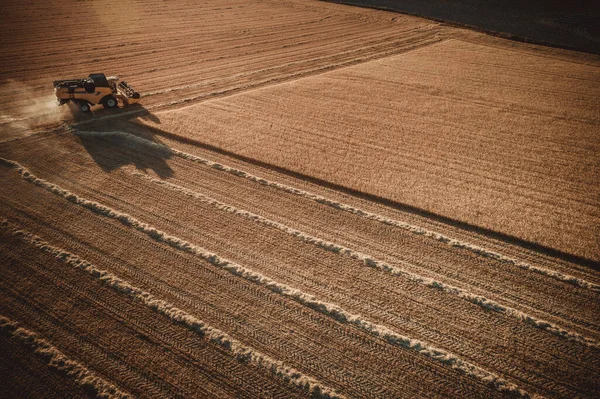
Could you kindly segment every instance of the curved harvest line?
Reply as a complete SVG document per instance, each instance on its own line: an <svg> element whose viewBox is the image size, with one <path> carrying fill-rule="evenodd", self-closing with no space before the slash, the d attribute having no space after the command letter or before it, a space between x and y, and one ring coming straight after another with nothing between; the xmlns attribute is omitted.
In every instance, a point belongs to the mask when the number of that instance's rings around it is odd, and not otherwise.
<svg viewBox="0 0 600 399"><path fill-rule="evenodd" d="M289 298L305 306L332 318L342 323L353 325L374 336L383 339L390 344L415 351L422 355L442 363L478 379L500 392L505 392L519 397L528 398L534 397L516 385L495 374L464 360L456 355L428 344L422 341L402 335L384 326L373 323L356 314L351 313L334 304L322 301L311 295L289 286L278 282L234 262L230 261L191 243L169 234L137 219L128 214L116 210L97 202L88 200L43 179L38 178L17 162L0 158L0 163L11 167L25 180L73 203L88 209L96 214L116 220L145 234L156 241L164 243L176 249L193 254L232 274L264 287L276 293ZM178 308L176 313L183 320ZM202 323L199 327L207 327ZM140 293L140 299L144 298ZM170 314L171 310L165 310ZM214 334L224 334L220 332Z"/></svg>
<svg viewBox="0 0 600 399"><path fill-rule="evenodd" d="M75 134L82 136L119 136L143 145L169 152L180 157L239 177L295 195L368 219L405 230L414 234L424 236L443 243L451 247L463 249L484 257L492 259L505 264L511 265L559 280L589 290L600 292L600 284L596 284L583 279L546 268L532 265L477 245L452 238L442 234L358 208L298 188L262 178L239 169L235 168L153 142L125 132L117 131L98 132L88 131L76 131Z"/></svg>
<svg viewBox="0 0 600 399"><path fill-rule="evenodd" d="M251 76L292 66L310 63L347 55L358 53L362 51L375 49L377 46L368 46L340 52L333 55L329 55L295 61L289 63L232 75L222 78L215 78L211 80L197 83L162 89L144 93L144 96L151 96L170 93L176 91L209 86L217 82L224 81L232 81L238 78ZM369 55L369 54L355 58L344 59L339 62L331 64L327 64L317 67L278 77L277 80L283 80L292 77L307 75L322 71L336 68L350 64L369 61L394 55L408 50L405 46L398 48L400 44L410 44L407 48L412 49L440 42L442 39L438 37L424 39L418 43L406 43L406 40L396 40L390 43L395 45L392 50L384 51ZM387 42L382 42L379 47L391 45ZM252 86L256 85L256 82L242 87ZM428 28L422 29L418 31L428 31ZM264 81L259 81L258 85ZM267 82L272 79L268 79Z"/></svg>
<svg viewBox="0 0 600 399"><path fill-rule="evenodd" d="M548 332L559 337L578 342L590 347L600 348L600 343L576 332L567 330L545 320L537 318L518 310L452 285L413 273L389 264L383 261L376 259L371 256L335 243L318 238L280 223L258 215L246 210L237 208L202 194L163 180L157 179L140 172L134 172L133 175L147 180L155 184L163 186L215 207L220 210L225 211L276 229L297 238L302 241L316 246L337 254L348 256L361 262L366 266L392 274L451 295L455 295L486 310L490 310L504 314Z"/></svg>
<svg viewBox="0 0 600 399"><path fill-rule="evenodd" d="M45 340L41 338L35 333L27 329L20 327L18 323L0 314L0 331L6 334L23 345L29 348L46 362L46 365L75 380L78 385L88 392L92 392L96 398L115 399L128 399L133 397L129 394L124 392L112 384L101 378L79 363L68 358L62 352Z"/></svg>
<svg viewBox="0 0 600 399"><path fill-rule="evenodd" d="M183 325L225 349L239 360L266 369L275 376L282 379L288 383L308 392L315 398L330 399L343 399L344 397L330 388L323 385L313 378L285 365L238 341L227 334L211 326L192 315L163 300L157 298L150 293L137 287L109 272L98 268L94 265L72 253L53 246L39 237L23 230L14 229L13 234L44 252L51 254L64 263L72 267L83 271L107 285L111 288L136 300L174 321ZM0 226L7 228L8 223L4 222Z"/></svg>

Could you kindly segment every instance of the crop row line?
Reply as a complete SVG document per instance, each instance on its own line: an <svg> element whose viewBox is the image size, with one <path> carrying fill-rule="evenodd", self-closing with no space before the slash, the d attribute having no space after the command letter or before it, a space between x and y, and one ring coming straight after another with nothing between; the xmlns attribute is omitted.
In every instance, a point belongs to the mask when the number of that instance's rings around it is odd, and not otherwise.
<svg viewBox="0 0 600 399"><path fill-rule="evenodd" d="M478 255L540 274L567 283L589 290L600 292L600 285L580 278L518 260L484 247L449 237L443 234L365 210L297 188L281 183L266 179L242 170L191 154L144 139L126 132L117 131L97 132L76 130L76 135L102 137L118 136L131 141L210 167L250 181L308 199L321 204L387 225L399 228L417 235L421 235L445 244L454 248L463 249Z"/></svg>
<svg viewBox="0 0 600 399"><path fill-rule="evenodd" d="M380 260L368 255L336 243L327 241L251 212L222 202L200 193L169 182L151 177L146 174L133 171L133 175L147 180L153 183L181 193L202 202L213 206L220 210L237 215L250 220L276 229L297 238L302 241L316 246L339 255L348 256L359 261L368 267L376 269L440 291L444 293L457 296L486 310L490 310L504 314L560 337L592 347L600 348L600 343L576 332L564 329L553 323L540 319L518 310L452 285L413 273Z"/></svg>
<svg viewBox="0 0 600 399"><path fill-rule="evenodd" d="M85 272L97 279L116 291L126 295L140 302L177 323L181 324L225 349L237 359L245 363L252 364L267 370L274 375L293 385L310 393L312 397L325 399L344 398L332 389L323 385L313 378L304 374L293 368L289 367L246 345L168 302L164 301L105 270L101 269L72 253L51 245L40 237L23 230L16 229L12 233L44 252L53 255L57 259L74 268ZM3 222L0 226L7 228L9 223ZM71 195L70 199L75 199Z"/></svg>
<svg viewBox="0 0 600 399"><path fill-rule="evenodd" d="M372 323L360 315L351 313L334 304L322 301L302 291L276 281L234 262L230 261L191 243L171 235L131 216L94 201L88 200L43 179L38 178L17 162L0 158L0 163L12 168L25 180L96 214L116 220L127 226L143 233L158 242L164 243L176 249L193 254L219 268L253 283L266 288L275 293L293 300L307 307L332 318L338 322L352 325L378 338L383 339L390 344L415 351L424 356L451 367L480 380L496 390L525 398L533 397L529 393L501 377L469 362L456 355L419 340L402 335L385 326ZM160 303L165 314L177 317L176 321L186 321L188 317L192 317L194 329L199 329L219 342L224 339L228 349L236 341L222 332L214 329L167 303L153 297L145 303L149 305ZM310 387L312 393L320 385L312 380L313 386L307 381L307 377L295 371L290 371L285 367L283 376L301 387ZM110 275L109 281L115 281L115 288L127 284L124 289L125 293L133 292L136 299L145 301L149 294L139 289L134 289L122 280L112 280L117 276ZM263 355L254 361L260 366L265 362L279 370L282 364ZM101 276L106 271L99 271L87 264L85 268L93 275ZM243 357L247 357L250 349L239 344ZM75 262L80 265L79 259Z"/></svg>
<svg viewBox="0 0 600 399"><path fill-rule="evenodd" d="M91 371L79 363L70 359L59 350L44 339L40 338L37 334L25 328L20 327L18 323L0 314L0 331L34 351L34 353L44 360L47 366L75 380L76 383L86 391L94 394L96 398L115 399L128 399L133 397L129 394L124 392L109 382L101 378ZM3 222L2 227L7 226Z"/></svg>

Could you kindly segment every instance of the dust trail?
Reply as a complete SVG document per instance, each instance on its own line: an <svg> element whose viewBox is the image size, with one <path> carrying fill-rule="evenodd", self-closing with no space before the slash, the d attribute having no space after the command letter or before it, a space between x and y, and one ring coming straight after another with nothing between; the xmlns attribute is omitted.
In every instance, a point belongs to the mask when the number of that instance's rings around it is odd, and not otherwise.
<svg viewBox="0 0 600 399"><path fill-rule="evenodd" d="M258 215L246 210L237 208L202 194L169 182L151 177L144 173L134 172L133 175L148 180L154 184L161 185L195 199L213 206L220 210L234 214L264 225L277 229L299 239L304 242L311 244L337 254L348 256L361 262L366 266L392 274L451 295L455 295L486 310L490 310L504 314L560 337L592 347L600 348L600 343L576 332L564 329L553 323L537 318L518 310L460 288L398 268L371 256L335 243L318 238L280 223Z"/></svg>
<svg viewBox="0 0 600 399"><path fill-rule="evenodd" d="M82 365L66 357L62 352L30 330L20 327L18 323L4 316L0 315L0 332L9 336L23 345L34 351L34 353L44 360L48 366L71 378L87 392L93 393L94 397L106 399L121 399L132 398L132 396L122 391L114 385L99 377Z"/></svg>
<svg viewBox="0 0 600 399"><path fill-rule="evenodd" d="M217 267L227 271L232 274L264 287L275 293L291 299L305 306L334 319L341 323L353 325L364 331L393 345L412 350L426 357L430 358L480 380L499 392L504 392L524 398L531 398L531 395L514 384L493 373L466 361L454 354L432 346L422 341L399 334L384 326L372 323L359 315L351 313L334 304L322 301L311 295L289 286L278 282L234 262L230 261L191 243L169 234L137 219L128 214L116 210L97 202L88 200L45 180L38 178L17 162L0 158L0 163L12 167L23 179L52 193L66 199L72 203L88 209L96 214L116 220L127 226L138 230L158 242L164 243L176 249L193 254Z"/></svg>
<svg viewBox="0 0 600 399"><path fill-rule="evenodd" d="M14 80L9 80L0 86L0 91L13 93L23 105L19 107L8 110L0 110L0 128L4 125L9 125L11 129L16 129L29 130L40 125L52 123L59 123L62 118L62 113L56 102L56 98L53 94L41 96L39 91L28 85L22 82Z"/></svg>
<svg viewBox="0 0 600 399"><path fill-rule="evenodd" d="M94 278L99 280L111 288L140 302L175 322L183 325L225 349L240 361L260 367L290 384L310 393L312 397L326 399L343 399L344 397L330 388L323 385L313 378L283 364L236 340L227 334L211 326L192 315L176 307L172 304L157 298L150 293L132 285L128 282L107 271L100 269L74 254L53 246L41 238L23 230L13 229L13 234L44 252L53 255L57 259L74 268L85 272ZM5 221L0 223L0 227L9 228L9 224Z"/></svg>
<svg viewBox="0 0 600 399"><path fill-rule="evenodd" d="M167 148L174 154L180 157L251 181L301 197L368 219L405 230L414 234L424 236L443 243L454 248L463 249L484 257L492 259L505 264L511 265L543 275L582 288L600 292L600 285L583 279L546 268L532 265L488 249L466 242L462 241L401 221L393 219L339 202L304 190L273 181L268 180L241 170L172 148ZM75 131L75 134L83 136L119 136L146 146L164 148L164 146L121 131L98 132L88 131Z"/></svg>

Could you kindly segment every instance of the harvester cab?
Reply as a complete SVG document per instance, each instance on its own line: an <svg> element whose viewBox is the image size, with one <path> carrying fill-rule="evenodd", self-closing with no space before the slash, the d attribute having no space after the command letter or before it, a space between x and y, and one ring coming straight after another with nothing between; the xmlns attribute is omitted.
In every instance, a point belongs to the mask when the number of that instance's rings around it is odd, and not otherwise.
<svg viewBox="0 0 600 399"><path fill-rule="evenodd" d="M114 108L118 107L120 101L124 106L138 102L141 98L140 94L125 82L120 80L115 76L106 76L103 74L100 73L96 74L90 74L88 78L77 79L59 80L53 82L56 98L57 96L58 105L62 105L71 101L78 105L82 112L89 112L92 105L101 104L106 108Z"/></svg>

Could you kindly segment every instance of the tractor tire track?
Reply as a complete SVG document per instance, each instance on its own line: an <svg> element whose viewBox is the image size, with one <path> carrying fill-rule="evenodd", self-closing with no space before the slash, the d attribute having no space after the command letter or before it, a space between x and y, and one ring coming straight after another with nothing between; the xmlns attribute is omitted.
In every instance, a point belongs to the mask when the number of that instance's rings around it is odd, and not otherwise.
<svg viewBox="0 0 600 399"><path fill-rule="evenodd" d="M455 295L465 300L480 306L485 310L491 310L499 313L503 313L560 337L578 342L588 346L600 348L600 343L591 338L585 337L575 332L566 330L545 320L541 320L517 310L451 285L412 273L374 258L370 255L359 252L336 243L326 241L243 209L240 209L202 194L163 180L153 178L145 174L139 172L134 175L183 194L194 199L213 206L222 211L228 212L279 230L309 244L315 245L328 251L338 254L348 256L365 264L365 266L375 268L399 277L407 279L448 294Z"/></svg>
<svg viewBox="0 0 600 399"><path fill-rule="evenodd" d="M216 218L213 222L197 219L199 214L204 213L205 216L209 216L209 220L213 220L212 211L208 210L208 214L200 209L191 213L187 209L193 209L197 207L190 208L189 198L181 195L171 195L165 190L159 190L163 194L156 193L152 194L152 197L156 196L162 198L169 197L168 205L160 203L158 206L146 200L147 194L154 191L152 187L145 184L140 186L134 179L128 178L123 174L120 173L114 176L115 180L111 180L110 185L111 189L105 193L102 187L99 192L94 183L90 185L85 181L79 181L74 185L73 178L60 178L61 184L65 184L78 192L96 199L96 201L107 201L120 209L127 208L127 212L138 217L151 217L152 224L156 226L162 226L163 230L175 232L178 236L183 237L190 242L194 242L199 238L207 234L215 238L205 242L213 242L209 246L219 253L221 252L231 259L237 260L239 263L251 266L255 270L264 270L264 273L281 281L285 281L289 285L297 288L302 287L301 290L312 294L322 298L328 298L327 300L341 305L346 309L351 310L357 314L363 314L368 316L379 323L389 326L391 323L402 331L406 328L415 328L410 323L402 322L403 317L394 306L390 307L383 299L376 299L378 295L370 294L366 297L357 297L356 300L351 300L353 294L350 291L346 294L342 291L336 293L329 290L323 290L324 284L319 279L323 277L330 281L326 284L342 285L337 288L348 284L341 281L335 273L325 278L320 271L317 279L310 277L310 269L305 272L299 273L296 270L300 271L297 266L288 265L287 258L296 258L298 253L306 251L303 246L298 247L298 243L294 244L292 239L289 245L289 249L285 249L286 253L290 253L289 257L283 254L273 256L275 252L265 257L266 253L262 254L253 250L246 255L241 256L246 250L244 240L236 244L230 240L234 237L229 236L225 242L221 239L219 244L219 236L223 237L227 237L227 233L219 233L220 227L212 233L213 226L235 226L240 224L234 220L225 221L220 217ZM443 329L437 333L432 334L433 330L425 329L424 331L421 327L420 331L416 330L417 336L426 341L430 342L434 342L446 349L450 348L452 352L460 354L469 358L472 356L472 351L465 352L462 344L457 345L453 340L448 340ZM511 368L510 373L518 373L512 378L522 379L526 384L531 383L538 386L546 386L547 392L560 392L563 388L559 385L555 385L554 378L546 379L537 377L533 380L529 377L515 377L523 372ZM465 309L470 316L462 321L465 323L465 329L468 325L472 329L476 328L474 322L484 315L478 316L479 312L471 308L460 305L460 307ZM575 359L580 359L581 348L559 344L556 349L560 347L567 351L568 355L564 360L566 363L568 358ZM491 331L491 337L498 333L500 328L505 328L513 322L500 318L491 322L495 327ZM532 332L525 332L531 341L533 348L542 342L549 347L557 345L546 338L533 338ZM503 358L501 352L493 357L495 360L492 368L502 374L507 370L500 365ZM326 262L330 267L341 261L337 260L334 262L330 255L320 254L316 254L320 251L309 250L307 253L315 253L316 258L331 259ZM375 292L382 286L388 286L389 282L380 281L377 283L365 281L364 276L359 279L368 284L374 284L370 290ZM450 305L447 300L440 301L441 297L434 293L431 302L441 305L448 302L445 306L456 307L457 303ZM250 231L243 223L238 227L233 228L240 231L247 230L252 235L260 236L266 233L251 232L255 229L250 227ZM478 355L472 361L476 364L485 364L487 361L485 355ZM176 221L182 218L190 221L197 220L186 228ZM579 366L569 366L563 370L572 369L574 379L582 372L577 371ZM277 269L284 265L291 268L292 274L284 272L284 268L279 271ZM428 322L422 321L431 328L439 323L430 319ZM136 187L135 192L144 193L141 198L136 194L133 198L131 190L132 187ZM282 238L268 238L276 242L290 241L290 239ZM409 291L419 292L419 296L424 294L423 290L412 287ZM474 343L481 340L481 337L474 336L469 339ZM578 388L576 384L567 384L572 386L569 389L577 391L583 388ZM395 287L390 286L395 295L401 294ZM117 156L126 156L130 149L124 148L124 153ZM254 248L256 240L248 237ZM284 250L288 244L276 245ZM587 364L591 367L592 363L585 361L581 364ZM372 275L370 272L358 272L362 274ZM369 288L358 291L369 292ZM255 261L264 257L263 261L257 262ZM102 151L103 154L108 153L113 151ZM367 299L368 303L359 303ZM203 237L201 242L204 242L207 237ZM81 166L86 170L89 166ZM192 216L197 212L200 212L197 216ZM399 301L397 297L391 301ZM278 251L275 246L272 251ZM252 258L258 256L260 257L255 260ZM326 268L321 268L321 270L329 270ZM205 225L205 230L200 226ZM409 335L415 336L414 332ZM268 235L278 236L270 233ZM278 267L273 268L271 264ZM149 212L147 211L151 209L155 209ZM365 269L363 264L361 269ZM81 162L75 162L76 165ZM222 173L218 171L214 173ZM87 145L91 144L89 141Z"/></svg>
<svg viewBox="0 0 600 399"><path fill-rule="evenodd" d="M48 367L56 369L57 371L70 377L85 390L93 392L95 397L111 399L121 399L130 398L130 395L120 390L112 384L97 376L82 365L68 358L59 350L47 341L41 338L35 333L22 327L16 322L10 319L0 315L0 332L9 336L13 339L28 347L41 358L46 360Z"/></svg>
<svg viewBox="0 0 600 399"><path fill-rule="evenodd" d="M325 302L294 288L278 282L236 263L232 262L193 244L170 235L127 214L120 212L96 202L87 200L56 185L36 177L18 163L1 158L0 162L11 167L25 180L67 200L72 203L86 208L99 215L114 219L141 232L158 241L166 243L175 248L198 256L216 266L258 285L263 286L280 295L288 297L301 304L326 315L340 322L350 324L368 333L385 340L390 344L415 351L420 354L456 369L467 375L479 379L500 392L504 392L522 397L532 397L529 393L503 378L480 367L470 363L453 354L421 341L400 334L384 326L373 323L356 314L347 311L334 304Z"/></svg>
<svg viewBox="0 0 600 399"><path fill-rule="evenodd" d="M526 270L535 272L582 288L600 292L600 284L594 283L553 270L535 266L509 257L497 252L449 237L439 233L421 228L402 221L392 219L376 214L306 191L262 178L232 167L225 165L172 148L160 148L160 150L169 152L175 155L239 177L314 201L364 218L374 220L383 224L399 228L417 235L421 235L443 243L455 248L463 249L488 258ZM87 135L104 136L125 136L129 139L148 146L160 146L160 145L124 132L100 132L78 131L77 134L83 136Z"/></svg>
<svg viewBox="0 0 600 399"><path fill-rule="evenodd" d="M254 347L258 347L265 353L288 362L328 383L340 392L353 397L398 397L433 396L501 397L497 391L490 390L484 382L478 382L436 361L427 359L414 351L388 345L361 330L339 324L334 320L293 301L285 301L283 296L234 276L206 262L204 266L190 254L162 245L146 235L135 231L114 220L96 216L86 209L73 205L69 206L69 214L75 211L83 217L83 224L69 222L75 216L64 214L64 200L48 192L35 189L30 200L48 205L56 202L50 213L48 207L40 214L23 211L22 205L11 202L8 209L13 209L8 218L35 231L41 229L68 247L80 242L85 253L101 263L112 257L118 262L110 261L106 266L134 276L140 271L132 271L130 267L142 268L142 276L152 269L153 279L147 290L161 292L160 296L196 314L214 314L209 319L221 329L239 334ZM122 249L124 240L132 244L150 246L149 252L132 252L133 248ZM99 232L96 218L102 225L108 222L102 244L92 238ZM96 253L90 252L96 246L103 247L109 243L117 249ZM215 295L222 297L215 302L206 300L214 284ZM214 268L207 280L201 276L207 268ZM166 287L162 281L167 278L175 288ZM457 382L449 387L445 382L449 377ZM121 236L112 240L111 234L121 230ZM56 227L62 225L67 228L57 235ZM182 257L189 260L185 262L174 261ZM291 328L294 333L290 336L285 327ZM251 314L252 318L244 320L245 314ZM173 272L182 268L183 275ZM149 261L141 260L141 255L148 257ZM127 258L128 264L118 260ZM205 301L206 308L199 306ZM317 345L311 344L317 338ZM212 276L216 272L221 276ZM483 389L485 393L476 393Z"/></svg>
<svg viewBox="0 0 600 399"><path fill-rule="evenodd" d="M81 270L114 290L139 302L170 319L174 322L185 326L199 335L229 352L235 358L242 362L263 368L270 373L302 391L308 392L311 396L321 398L343 398L330 389L321 385L317 381L262 354L236 340L167 302L163 301L108 272L100 269L75 255L53 246L39 237L25 231L15 230L12 234L43 252L49 254L69 266L77 270ZM8 223L4 222L2 226L6 228Z"/></svg>

